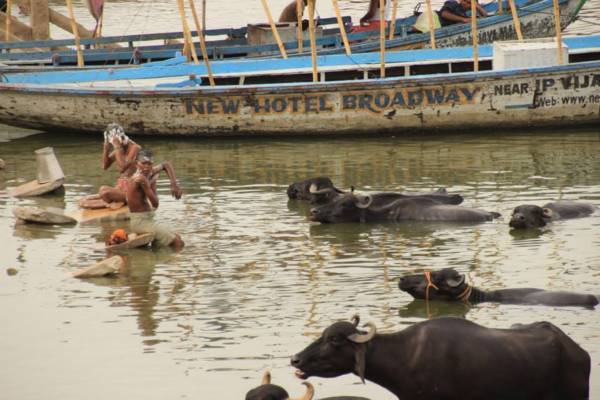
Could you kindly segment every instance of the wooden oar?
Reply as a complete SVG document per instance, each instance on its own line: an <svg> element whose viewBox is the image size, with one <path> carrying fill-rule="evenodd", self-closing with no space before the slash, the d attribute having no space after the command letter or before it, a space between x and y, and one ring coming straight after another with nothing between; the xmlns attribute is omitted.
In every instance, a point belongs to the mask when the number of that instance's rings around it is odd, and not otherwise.
<svg viewBox="0 0 600 400"><path fill-rule="evenodd" d="M477 72L479 71L478 56L478 42L477 19L477 0L471 0L471 26L473 41L472 46L473 44L473 55L474 71Z"/></svg>
<svg viewBox="0 0 600 400"><path fill-rule="evenodd" d="M262 4L273 34L283 58L287 60L287 53L278 32L267 2L267 0L261 0Z"/></svg>
<svg viewBox="0 0 600 400"><path fill-rule="evenodd" d="M315 30L314 20L315 0L308 0L309 27L309 34L311 50L312 71L313 77L313 82L318 82L317 60L316 55L316 50L315 35L314 28Z"/></svg>
<svg viewBox="0 0 600 400"><path fill-rule="evenodd" d="M191 52L192 58L195 64L199 64L199 60L198 60L196 51L192 41L189 26L187 22L183 0L177 0L180 16L182 23L185 45L185 49Z"/></svg>
<svg viewBox="0 0 600 400"><path fill-rule="evenodd" d="M298 51L300 54L303 50L303 40L302 21L302 17L304 8L304 4L303 1L305 0L296 0L296 4L297 26L297 37Z"/></svg>
<svg viewBox="0 0 600 400"><path fill-rule="evenodd" d="M431 0L426 0L426 9L428 20L430 36L431 47L432 49L436 49L435 36L435 30L433 20L433 15L431 3Z"/></svg>
<svg viewBox="0 0 600 400"><path fill-rule="evenodd" d="M397 1L399 0L392 0L392 12L390 29L389 33L389 37L390 41L394 37L395 33L395 25L397 14L398 3Z"/></svg>
<svg viewBox="0 0 600 400"><path fill-rule="evenodd" d="M11 22L12 14L11 16L12 6L12 0L8 0L6 4L7 9L6 10L6 17L5 15L6 20L5 25L6 25L5 40L7 42L9 42L11 38Z"/></svg>
<svg viewBox="0 0 600 400"><path fill-rule="evenodd" d="M78 67L84 67L84 62L80 44L80 38L76 21L74 16L72 4L72 0L66 0L69 16L71 21L71 25L72 29L75 39L77 58L77 63Z"/></svg>
<svg viewBox="0 0 600 400"><path fill-rule="evenodd" d="M193 0L189 0L189 3L195 23L199 39L200 39L200 45L202 54L207 70L210 86L215 86L215 82L213 77L209 59L208 57L206 45L204 35L204 26L200 25L200 21L196 12L195 5Z"/></svg>
<svg viewBox="0 0 600 400"><path fill-rule="evenodd" d="M341 14L339 9L337 0L332 0L332 2L341 34L345 49L347 55L351 55L351 51L346 33L345 27L342 18Z"/></svg>
<svg viewBox="0 0 600 400"><path fill-rule="evenodd" d="M564 62L563 58L562 45L562 39L560 19L560 12L558 2L558 0L553 0L554 10L555 24L558 58L558 62L561 66Z"/></svg>
<svg viewBox="0 0 600 400"><path fill-rule="evenodd" d="M386 25L385 12L385 0L379 0L380 16L380 64L381 62L380 69L380 77L385 79L385 29Z"/></svg>
<svg viewBox="0 0 600 400"><path fill-rule="evenodd" d="M509 3L513 20L513 24L515 28L517 35L517 37L519 41L523 41L523 36L522 34L520 21L514 1L515 0L509 0Z"/></svg>

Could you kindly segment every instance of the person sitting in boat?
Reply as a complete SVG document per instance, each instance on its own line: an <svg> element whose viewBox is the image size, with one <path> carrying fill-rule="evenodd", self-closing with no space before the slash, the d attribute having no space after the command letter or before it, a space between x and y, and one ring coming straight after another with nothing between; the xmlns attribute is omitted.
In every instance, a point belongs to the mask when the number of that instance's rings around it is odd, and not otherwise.
<svg viewBox="0 0 600 400"><path fill-rule="evenodd" d="M279 22L285 23L296 22L298 21L297 12L297 4L296 0L292 0L283 10L279 18ZM303 0L302 13L301 18L304 14L304 10L307 5L307 0Z"/></svg>
<svg viewBox="0 0 600 400"><path fill-rule="evenodd" d="M135 161L141 146L129 139L120 125L115 123L110 123L104 132L103 156L102 154L103 169L106 170L115 162L120 174L115 187L107 186L101 186L97 195L88 196L81 200L79 204L82 208L89 208L93 209L106 207L116 209L122 207L126 202L126 198L125 193L128 180L136 171Z"/></svg>
<svg viewBox="0 0 600 400"><path fill-rule="evenodd" d="M470 16L467 16L467 11L471 10L471 0L461 0L457 1L453 0L448 0L443 5L441 9L437 13L440 20L441 26L446 26L458 23L468 23L471 21ZM489 15L481 5L477 3L476 8L478 13L485 18Z"/></svg>
<svg viewBox="0 0 600 400"><path fill-rule="evenodd" d="M381 24L380 0L370 0L368 12L360 19L360 27L353 27L352 31L355 32L379 29ZM390 10L391 0L384 0L385 8L384 14L386 23L390 21Z"/></svg>
<svg viewBox="0 0 600 400"><path fill-rule="evenodd" d="M162 224L154 220L154 210L158 208L159 202L156 187L156 177L152 154L149 150L146 149L139 151L136 163L137 169L135 173L129 180L126 191L127 202L130 210L130 227L131 231L137 234L154 233L154 243L163 246L169 246L177 250L181 249L185 245L179 234L173 232L168 228Z"/></svg>

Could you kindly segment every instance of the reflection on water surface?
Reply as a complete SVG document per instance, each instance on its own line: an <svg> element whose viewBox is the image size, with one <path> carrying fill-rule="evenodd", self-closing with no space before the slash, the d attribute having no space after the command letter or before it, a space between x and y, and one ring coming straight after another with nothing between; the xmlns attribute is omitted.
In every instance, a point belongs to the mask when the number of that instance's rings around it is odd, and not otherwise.
<svg viewBox="0 0 600 400"><path fill-rule="evenodd" d="M167 179L159 180L160 206L157 217L180 231L187 245L183 252L136 250L128 254L124 273L114 278L75 280L67 274L106 256L102 242L120 224L80 225L73 227L15 226L11 210L15 205L43 205L75 210L77 199L116 179L115 173L101 171L101 138L44 134L22 137L13 128L2 128L0 152L8 167L0 172L0 240L4 243L0 259L0 304L2 308L0 343L3 360L0 381L8 398L37 399L44 395L62 399L139 397L152 398L241 398L247 390L257 385L265 368L294 395L304 393L289 364L289 357L315 338L332 321L360 313L363 321L375 321L380 331L393 331L431 316L454 315L496 328L543 319L557 324L593 355L593 397L600 395L599 310L489 304L472 305L416 302L397 288L397 278L404 273L451 266L467 274L474 284L485 289L525 286L596 293L600 269L600 221L598 217L558 222L543 231L511 233L507 224L513 207L524 202L539 204L556 199L584 199L600 205L600 131L590 130L503 135L352 139L314 139L201 140L136 138L155 151L156 159L172 161L185 194L181 202L170 197ZM288 200L285 191L289 183L318 175L329 175L338 187L369 191L429 191L442 187L465 196L465 205L501 212L503 219L483 224L427 224L423 223L318 225L307 221L310 205ZM67 178L64 195L21 200L8 197L5 191L35 176L34 149L53 145ZM351 394L389 400L390 394L373 384L361 385L354 375L333 379L312 379L319 396ZM4 273L9 266L19 270L15 277Z"/></svg>

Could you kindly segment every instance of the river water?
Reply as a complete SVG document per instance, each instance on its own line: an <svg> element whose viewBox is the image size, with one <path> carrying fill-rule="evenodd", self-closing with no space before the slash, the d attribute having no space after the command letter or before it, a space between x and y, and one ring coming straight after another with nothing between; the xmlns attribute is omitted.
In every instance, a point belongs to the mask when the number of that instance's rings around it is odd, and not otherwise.
<svg viewBox="0 0 600 400"><path fill-rule="evenodd" d="M600 130L487 131L477 135L448 134L441 136L318 139L306 138L228 140L135 138L155 152L157 160L171 160L186 195L179 201L170 198L166 179L159 181L160 206L156 217L180 231L187 245L182 252L138 250L130 252L124 273L115 278L76 280L68 274L107 256L102 241L121 224L81 225L70 227L15 226L11 210L18 205L43 205L75 210L77 199L115 181L116 173L101 171L102 137L41 134L0 126L0 157L6 161L6 170L0 170L0 350L0 399L238 399L259 383L264 370L271 370L274 382L286 387L293 397L304 391L289 365L289 357L306 346L331 322L359 313L364 321L374 321L381 332L392 332L429 317L425 303L400 292L396 284L400 274L451 266L468 275L474 285L485 288L532 287L600 294L600 217L558 222L542 232L511 234L507 225L512 208L521 203L543 204L553 199L580 199L600 205ZM339 187L368 191L393 190L428 191L443 186L464 196L466 205L503 213L499 221L473 225L404 223L400 224L318 225L307 221L308 205L288 200L284 191L289 183L317 175L329 175ZM458 315L491 328L547 320L559 326L592 355L592 398L600 398L600 314L598 310L489 304L471 307L431 302L429 312L433 315ZM177 30L177 9L167 1L129 2L108 2L105 34ZM32 199L9 198L6 191L35 177L34 149L52 145L67 177L64 194ZM331 379L311 378L318 397L353 394L380 400L393 399L392 394L370 382L363 386L355 375ZM262 20L260 2L247 0L230 4L209 1L209 27L241 25ZM359 16L364 3L341 1L344 12ZM590 20L600 8L596 0L581 12ZM582 23L571 33L591 33L598 26ZM84 10L76 4L81 21L86 21ZM274 11L286 1L272 1ZM326 4L319 12L330 15ZM19 271L9 276L8 267Z"/></svg>

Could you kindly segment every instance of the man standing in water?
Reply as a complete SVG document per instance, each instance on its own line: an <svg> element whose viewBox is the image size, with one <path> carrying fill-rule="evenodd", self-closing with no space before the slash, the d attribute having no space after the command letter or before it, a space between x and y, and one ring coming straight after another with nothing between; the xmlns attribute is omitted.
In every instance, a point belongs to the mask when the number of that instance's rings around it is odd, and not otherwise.
<svg viewBox="0 0 600 400"><path fill-rule="evenodd" d="M154 243L165 246L169 246L177 250L181 249L185 245L179 234L177 234L158 222L154 221L154 209L158 208L159 202L156 190L156 180L159 173L163 170L167 170L164 165L167 165L172 174L168 177L175 177L172 168L169 163L165 163L161 164L155 168L153 165L152 155L149 150L141 150L138 154L136 165L137 165L137 171L129 180L126 191L126 196L130 211L130 227L133 232L138 234L149 233L154 233L155 236ZM182 193L177 183L172 180L171 185L171 190L174 197L179 199Z"/></svg>

